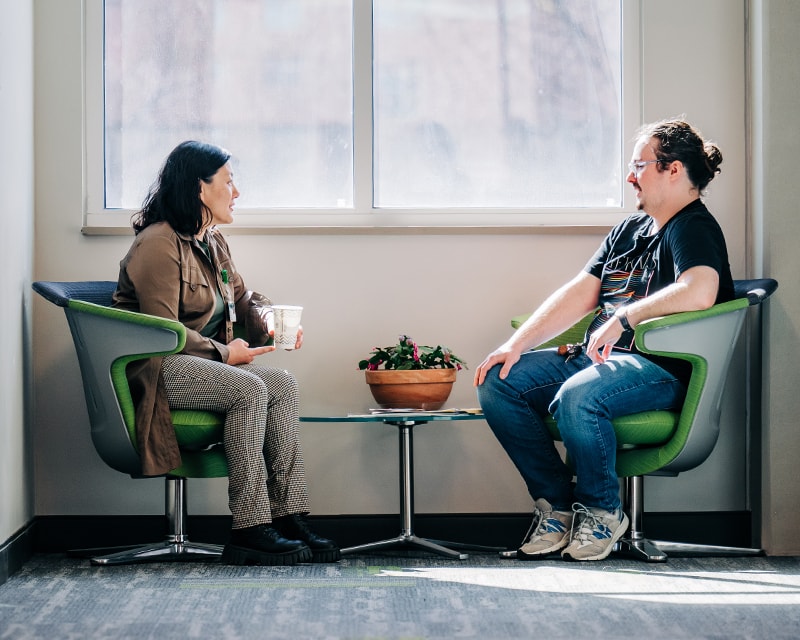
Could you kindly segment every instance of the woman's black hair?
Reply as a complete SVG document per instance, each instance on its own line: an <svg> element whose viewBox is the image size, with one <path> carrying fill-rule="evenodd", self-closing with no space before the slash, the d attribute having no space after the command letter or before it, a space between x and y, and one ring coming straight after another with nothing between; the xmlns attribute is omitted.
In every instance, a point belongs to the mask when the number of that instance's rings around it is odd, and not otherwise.
<svg viewBox="0 0 800 640"><path fill-rule="evenodd" d="M700 132L681 119L670 119L646 125L639 130L639 137L655 138L660 143L654 151L659 161L658 165L661 169L676 160L682 162L690 180L701 194L716 174L721 172L720 165L723 159L720 149L714 143L704 140Z"/></svg>
<svg viewBox="0 0 800 640"><path fill-rule="evenodd" d="M230 158L230 154L225 150L215 145L193 141L185 141L174 148L167 158L156 181L151 187L140 211L135 214L132 221L134 232L138 233L155 222L166 221L177 232L189 235L196 235L211 218L211 212L200 200L200 181L210 183L217 172Z"/></svg>

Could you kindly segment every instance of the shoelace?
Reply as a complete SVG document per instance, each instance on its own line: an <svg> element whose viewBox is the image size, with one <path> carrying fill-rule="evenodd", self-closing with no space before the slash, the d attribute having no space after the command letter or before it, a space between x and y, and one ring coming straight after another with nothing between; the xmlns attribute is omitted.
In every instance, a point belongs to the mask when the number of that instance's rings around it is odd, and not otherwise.
<svg viewBox="0 0 800 640"><path fill-rule="evenodd" d="M595 514L591 510L579 503L574 503L573 508L577 522L577 526L573 527L570 540L578 539L582 542L586 541L591 534L597 521ZM591 526L587 526L587 521L591 521Z"/></svg>
<svg viewBox="0 0 800 640"><path fill-rule="evenodd" d="M579 503L575 503L573 506L575 517L578 521L578 525L573 527L571 540L578 538L583 544L591 538L598 538L594 535L596 531L601 531L610 533L609 527L604 523L600 519L592 510Z"/></svg>
<svg viewBox="0 0 800 640"><path fill-rule="evenodd" d="M530 541L533 534L544 535L554 531L548 528L548 523L551 518L553 511L545 512L542 511L538 508L534 508L534 518L522 542L523 545ZM555 521L560 523L556 518Z"/></svg>
<svg viewBox="0 0 800 640"><path fill-rule="evenodd" d="M534 507L534 517L530 526L522 541L522 545L526 544L530 539L533 533L536 532L538 533L545 521L544 514L538 507Z"/></svg>
<svg viewBox="0 0 800 640"><path fill-rule="evenodd" d="M308 537L312 535L310 528L307 521L301 516L295 515L293 519L294 528L297 535L301 536L303 540L307 539Z"/></svg>

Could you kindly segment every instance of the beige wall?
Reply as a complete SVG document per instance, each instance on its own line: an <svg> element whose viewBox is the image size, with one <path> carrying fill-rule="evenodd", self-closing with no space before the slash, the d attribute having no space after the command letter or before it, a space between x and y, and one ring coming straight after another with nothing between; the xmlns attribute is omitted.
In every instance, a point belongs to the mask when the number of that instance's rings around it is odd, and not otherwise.
<svg viewBox="0 0 800 640"><path fill-rule="evenodd" d="M292 369L302 383L302 413L336 413L366 409L372 402L356 363L376 344L389 344L398 333L407 333L424 343L443 341L474 365L509 334L508 317L529 309L582 265L602 238L573 232L538 234L521 230L504 234L337 234L231 235L238 266L251 286L280 302L304 304L306 344L302 352L265 355L263 361ZM714 182L706 200L727 234L735 278L746 276L746 254L745 17L744 0L676 0L669 3L643 2L642 119L649 120L683 113L719 144L725 155L724 173ZM36 0L36 85L37 181L35 278L40 279L116 279L118 261L128 248L130 237L82 236L81 25L80 0ZM159 480L133 481L103 466L91 447L75 357L62 312L36 299L34 311L36 514L160 513L163 487ZM482 421L453 425L428 425L416 431L417 511L438 513L527 512L531 506L521 481ZM304 424L302 428L314 514L391 513L397 510L396 432L383 426ZM726 400L721 441L708 463L675 479L647 479L648 510L733 510L747 508L747 452L745 395L740 356ZM193 513L227 514L225 480L192 481L189 510ZM468 372L457 381L451 403L463 406L476 406ZM154 173L163 158L153 158Z"/></svg>
<svg viewBox="0 0 800 640"><path fill-rule="evenodd" d="M28 414L31 383L30 368L30 332L34 197L33 140L33 37L32 0L23 0L13 3L4 3L0 9L0 138L2 145L0 156L0 174L3 178L3 186L0 190L0 215L3 219L3 231L0 235L0 369L0 546L33 519L33 474L30 462L30 440Z"/></svg>

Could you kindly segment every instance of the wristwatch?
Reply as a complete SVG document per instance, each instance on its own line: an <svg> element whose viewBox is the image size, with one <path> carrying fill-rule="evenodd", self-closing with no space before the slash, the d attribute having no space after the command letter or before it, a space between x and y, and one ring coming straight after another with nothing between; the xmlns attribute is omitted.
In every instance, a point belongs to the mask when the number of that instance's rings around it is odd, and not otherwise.
<svg viewBox="0 0 800 640"><path fill-rule="evenodd" d="M629 323L625 312L621 309L616 311L614 315L619 321L621 325L625 331L629 331L633 330Z"/></svg>

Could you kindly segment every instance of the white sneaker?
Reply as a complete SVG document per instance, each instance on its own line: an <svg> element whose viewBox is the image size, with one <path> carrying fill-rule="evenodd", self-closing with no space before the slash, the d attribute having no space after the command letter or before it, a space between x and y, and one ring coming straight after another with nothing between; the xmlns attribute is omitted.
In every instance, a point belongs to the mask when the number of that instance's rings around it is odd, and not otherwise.
<svg viewBox="0 0 800 640"><path fill-rule="evenodd" d="M568 560L590 561L605 559L611 552L615 544L624 534L628 528L629 522L628 518L621 509L611 512L597 508L589 508L579 503L574 503L573 508L577 520L569 544L562 552L562 557Z"/></svg>
<svg viewBox="0 0 800 640"><path fill-rule="evenodd" d="M517 552L517 558L523 560L531 560L538 559L564 548L568 544L573 521L573 512L555 511L546 499L539 499L535 501L534 519L522 545Z"/></svg>

